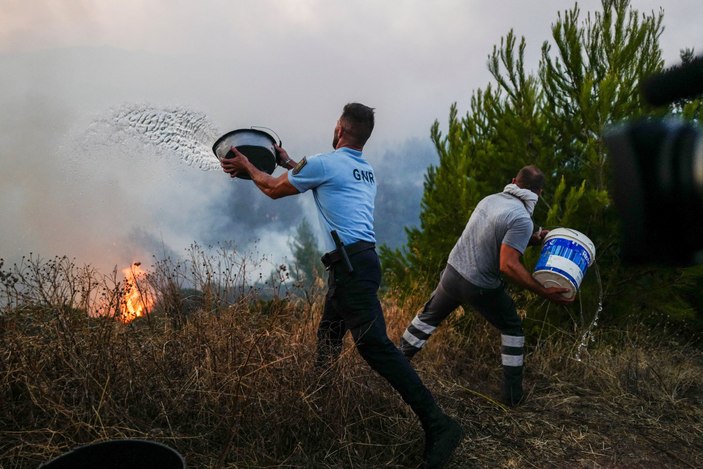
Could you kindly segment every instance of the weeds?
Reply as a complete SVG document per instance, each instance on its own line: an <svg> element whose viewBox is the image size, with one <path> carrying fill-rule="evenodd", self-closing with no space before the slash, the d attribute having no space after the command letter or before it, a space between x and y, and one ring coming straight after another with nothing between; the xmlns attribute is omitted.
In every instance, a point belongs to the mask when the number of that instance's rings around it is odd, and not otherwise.
<svg viewBox="0 0 703 469"><path fill-rule="evenodd" d="M413 414L389 386L369 369L348 341L336 367L321 375L314 371L315 332L323 301L321 283L300 295L291 295L283 268L270 278L267 292L245 280L252 267L231 248L211 254L194 245L187 260L156 260L145 280L156 301L148 315L126 324L117 320L126 285L115 272L104 278L88 267L78 267L66 257L45 261L31 256L9 269L0 262L0 400L0 468L32 468L77 446L110 439L141 438L162 442L178 450L192 468L279 467L416 467L421 458L423 434ZM694 345L677 343L636 325L623 329L598 328L588 354L581 362L574 360L579 334L553 330L528 343L526 387L528 402L517 409L507 409L496 400L500 382L499 334L475 314L458 312L440 329L413 363L446 412L459 418L468 435L451 467L700 467L703 463L703 355ZM422 293L402 297L389 291L383 299L390 337L395 341L425 298Z"/></svg>

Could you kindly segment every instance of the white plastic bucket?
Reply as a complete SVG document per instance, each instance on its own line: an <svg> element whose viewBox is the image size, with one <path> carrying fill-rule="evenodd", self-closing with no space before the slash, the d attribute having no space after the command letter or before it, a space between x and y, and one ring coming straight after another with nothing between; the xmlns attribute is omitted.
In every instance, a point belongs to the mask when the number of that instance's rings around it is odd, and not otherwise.
<svg viewBox="0 0 703 469"><path fill-rule="evenodd" d="M594 262L596 252L594 244L587 236L575 230L567 228L558 228L550 231L545 238L540 257L536 264L533 276L537 281L545 287L560 287L569 288L569 292L562 294L569 298L573 298L577 292L588 268Z"/></svg>

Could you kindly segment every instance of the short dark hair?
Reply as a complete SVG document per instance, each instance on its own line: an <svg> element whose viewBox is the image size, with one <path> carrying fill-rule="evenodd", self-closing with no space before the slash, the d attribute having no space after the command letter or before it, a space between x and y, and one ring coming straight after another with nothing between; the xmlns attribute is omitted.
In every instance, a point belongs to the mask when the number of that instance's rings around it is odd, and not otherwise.
<svg viewBox="0 0 703 469"><path fill-rule="evenodd" d="M516 183L519 187L530 190L534 192L537 192L543 189L545 184L545 177L542 171L534 165L529 165L520 169L516 177Z"/></svg>
<svg viewBox="0 0 703 469"><path fill-rule="evenodd" d="M356 144L362 146L366 143L372 132L374 127L374 109L359 103L349 103L344 106L342 114L340 118L340 122L348 136Z"/></svg>

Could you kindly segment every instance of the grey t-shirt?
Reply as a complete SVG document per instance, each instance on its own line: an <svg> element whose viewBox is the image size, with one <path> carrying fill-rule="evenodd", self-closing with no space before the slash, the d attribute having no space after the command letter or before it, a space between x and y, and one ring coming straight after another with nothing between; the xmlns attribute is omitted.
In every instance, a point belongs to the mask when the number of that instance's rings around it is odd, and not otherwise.
<svg viewBox="0 0 703 469"><path fill-rule="evenodd" d="M521 199L506 193L497 193L486 197L477 204L462 234L449 255L448 263L472 284L485 288L496 288L501 285L500 270L500 245L505 244L524 254L533 231L533 222Z"/></svg>

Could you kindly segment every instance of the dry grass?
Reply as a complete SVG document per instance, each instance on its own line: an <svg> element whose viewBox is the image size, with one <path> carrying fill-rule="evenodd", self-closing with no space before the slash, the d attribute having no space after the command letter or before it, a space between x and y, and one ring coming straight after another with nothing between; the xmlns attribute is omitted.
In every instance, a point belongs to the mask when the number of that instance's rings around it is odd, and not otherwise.
<svg viewBox="0 0 703 469"><path fill-rule="evenodd" d="M349 342L336 369L322 377L313 370L315 328L323 299L317 291L307 301L284 296L264 302L237 281L231 264L226 269L200 262L209 273L197 287L221 285L223 276L239 290L219 290L187 316L172 300L168 311L126 325L108 316L90 318L81 308L98 309L101 296L119 304L120 282L95 280L94 274L57 259L53 265L35 259L36 271L61 269L64 274L35 276L25 269L27 286L6 278L12 269L3 272L5 302L0 329L0 468L32 468L77 446L108 439L131 438L155 440L177 449L192 468L278 467L417 467L421 457L423 435L414 415L387 384L368 369ZM703 467L703 356L700 349L655 338L644 330L599 330L586 358L580 362L573 358L578 339L568 334L554 335L529 345L526 381L528 401L513 411L497 403L500 375L498 334L482 322L469 317L442 328L415 361L416 367L445 410L460 420L468 434L450 467ZM395 341L423 299L418 295L399 305L392 295L385 299L389 333ZM154 279L156 297L174 294L162 263L162 276ZM188 276L182 283L198 283Z"/></svg>

